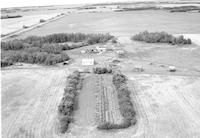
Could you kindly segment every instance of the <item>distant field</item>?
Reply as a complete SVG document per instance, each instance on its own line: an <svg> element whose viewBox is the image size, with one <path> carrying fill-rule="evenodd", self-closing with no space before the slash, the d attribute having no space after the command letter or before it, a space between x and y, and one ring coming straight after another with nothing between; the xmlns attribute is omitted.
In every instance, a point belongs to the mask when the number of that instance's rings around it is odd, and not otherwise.
<svg viewBox="0 0 200 138"><path fill-rule="evenodd" d="M172 34L196 34L200 33L200 13L172 13L165 11L145 10L147 11L142 11L120 12L110 12L94 13L90 13L70 14L63 18L36 29L30 31L25 33L20 37L25 37L31 35L44 35L53 33L70 32L94 33L110 33L117 36L126 35L131 35L145 30L152 31L165 31Z"/></svg>
<svg viewBox="0 0 200 138"><path fill-rule="evenodd" d="M63 70L59 69L47 69L26 69L4 70L1 72L2 82L2 90L1 94L2 98L2 108L1 106L2 114L2 137L5 138L25 138L23 137L30 138L48 138L53 137L57 135L57 122L56 124L57 107L62 97L64 86L65 86L66 76L68 73Z"/></svg>

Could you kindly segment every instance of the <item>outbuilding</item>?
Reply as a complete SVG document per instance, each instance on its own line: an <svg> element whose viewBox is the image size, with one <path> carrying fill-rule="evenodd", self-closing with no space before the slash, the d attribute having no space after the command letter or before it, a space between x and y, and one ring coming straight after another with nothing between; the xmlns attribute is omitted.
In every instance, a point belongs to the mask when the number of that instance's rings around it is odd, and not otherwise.
<svg viewBox="0 0 200 138"><path fill-rule="evenodd" d="M82 59L82 65L85 66L91 66L95 64L95 60L92 58L84 58L86 59Z"/></svg>

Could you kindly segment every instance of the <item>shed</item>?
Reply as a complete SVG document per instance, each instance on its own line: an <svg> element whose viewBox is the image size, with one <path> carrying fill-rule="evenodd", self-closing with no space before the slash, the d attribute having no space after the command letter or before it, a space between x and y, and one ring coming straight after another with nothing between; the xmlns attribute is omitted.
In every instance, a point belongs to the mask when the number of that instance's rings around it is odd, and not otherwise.
<svg viewBox="0 0 200 138"><path fill-rule="evenodd" d="M141 65L136 65L133 70L135 72L143 72L144 70L143 66Z"/></svg>
<svg viewBox="0 0 200 138"><path fill-rule="evenodd" d="M126 52L123 50L117 50L116 53L120 55L124 54Z"/></svg>
<svg viewBox="0 0 200 138"><path fill-rule="evenodd" d="M82 59L82 64L83 66L87 66L94 65L95 64L95 60L91 58L86 58L88 59Z"/></svg>
<svg viewBox="0 0 200 138"><path fill-rule="evenodd" d="M169 71L171 72L175 72L176 71L176 67L174 66L169 66Z"/></svg>

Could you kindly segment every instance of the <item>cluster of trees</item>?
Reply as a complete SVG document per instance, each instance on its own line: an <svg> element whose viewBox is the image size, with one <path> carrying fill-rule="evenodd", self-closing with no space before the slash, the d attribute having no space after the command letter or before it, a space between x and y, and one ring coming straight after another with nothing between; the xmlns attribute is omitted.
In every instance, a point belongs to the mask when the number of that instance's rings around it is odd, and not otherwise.
<svg viewBox="0 0 200 138"><path fill-rule="evenodd" d="M93 72L96 74L103 74L112 73L112 69L104 67L95 67L97 68L93 68Z"/></svg>
<svg viewBox="0 0 200 138"><path fill-rule="evenodd" d="M55 65L54 64L66 61L70 59L68 55L65 53L56 54L44 52L32 52L34 53L23 51L10 51L8 52L4 52L3 56L4 56L1 61L1 65L2 67L11 65L16 62L22 62L36 64Z"/></svg>
<svg viewBox="0 0 200 138"><path fill-rule="evenodd" d="M76 101L76 97L78 94L77 90L81 88L81 77L80 72L76 71L69 76L68 77L67 82L68 82L64 90L63 99L62 97L61 102L58 107L58 116L60 123L60 131L61 133L65 133L67 131L69 123L72 121L72 113L75 109Z"/></svg>
<svg viewBox="0 0 200 138"><path fill-rule="evenodd" d="M135 124L136 122L135 114L137 113L135 111L133 105L131 101L130 95L130 91L129 91L127 86L126 85L126 76L120 73L114 73L113 78L113 84L114 84L118 94L118 99L120 112L123 117L124 118L123 123L119 124L115 124L108 122L105 123L98 126L97 128L100 129L107 129L105 130L114 129L119 129L126 128L130 126Z"/></svg>
<svg viewBox="0 0 200 138"><path fill-rule="evenodd" d="M53 64L69 60L69 56L65 53L62 51L72 49L87 45L98 43L103 43L113 38L114 37L108 34L91 34L73 33L69 34L61 33L59 34L53 34L45 36L31 36L24 39L18 39L10 41L5 42L1 42L1 51L2 49L1 56L1 65L4 66L12 65L15 61L16 62L37 63L49 65L53 65ZM66 43L69 42L75 42L73 43L81 42L85 42L78 45L74 45L70 46Z"/></svg>
<svg viewBox="0 0 200 138"><path fill-rule="evenodd" d="M170 12L186 12L190 11L199 10L200 8L196 6L182 6L178 7L171 7L173 8L169 7L171 8L167 7L166 9L170 10Z"/></svg>
<svg viewBox="0 0 200 138"><path fill-rule="evenodd" d="M179 37L176 37L172 35L165 32L153 32L143 31L145 32L140 32L140 33L135 35L130 38L133 40L140 41L144 41L148 43L167 43L175 45L176 43L177 45L184 44L189 44L193 43L191 41L191 39L186 39L182 36L184 35L180 35Z"/></svg>

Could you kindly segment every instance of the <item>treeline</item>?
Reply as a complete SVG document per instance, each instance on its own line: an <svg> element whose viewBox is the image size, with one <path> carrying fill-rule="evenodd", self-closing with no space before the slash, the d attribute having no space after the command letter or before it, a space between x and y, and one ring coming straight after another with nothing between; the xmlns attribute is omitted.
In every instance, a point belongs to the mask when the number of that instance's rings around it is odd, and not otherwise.
<svg viewBox="0 0 200 138"><path fill-rule="evenodd" d="M61 102L58 107L58 116L60 124L60 131L61 133L65 133L67 131L69 124L72 120L72 112L74 111L76 104L76 97L78 94L78 89L81 89L81 77L80 72L76 71L69 75L67 79L67 84L64 90L63 99L62 97Z"/></svg>
<svg viewBox="0 0 200 138"><path fill-rule="evenodd" d="M153 32L143 31L145 32L140 32L140 33L135 35L131 37L132 40L141 41L143 41L149 43L168 43L173 45L177 44L175 45L186 44L190 44L192 43L191 39L185 39L182 34L178 37L176 37L172 35L165 32Z"/></svg>
<svg viewBox="0 0 200 138"><path fill-rule="evenodd" d="M1 19L5 19L14 18L19 18L23 16L20 15L4 15L6 16L1 16Z"/></svg>
<svg viewBox="0 0 200 138"><path fill-rule="evenodd" d="M50 65L54 65L54 64L66 61L70 59L68 55L65 53L56 54L44 52L36 52L30 53L32 52L18 51L8 51L10 52L6 52L2 55L5 57L2 57L1 62L1 66L3 67L11 65L16 62L20 62L36 64L36 63L41 64Z"/></svg>
<svg viewBox="0 0 200 138"><path fill-rule="evenodd" d="M53 64L69 60L69 56L63 51L83 46L88 45L99 43L104 43L108 41L114 37L108 34L91 34L73 33L69 34L61 33L59 34L53 34L45 36L31 36L24 39L17 39L10 41L5 42L1 42L1 65L2 67L6 66L11 65L16 62L37 63L48 65L53 65ZM70 46L69 47L68 42L77 43L77 42L81 42L81 43Z"/></svg>
<svg viewBox="0 0 200 138"><path fill-rule="evenodd" d="M200 10L200 8L196 6L182 6L178 7L168 7L164 9L170 10L170 12L186 12L193 11Z"/></svg>
<svg viewBox="0 0 200 138"><path fill-rule="evenodd" d="M119 129L126 128L130 126L135 124L136 123L136 119L135 117L136 113L134 109L133 105L131 101L130 94L131 93L128 88L126 82L127 81L126 76L120 73L114 73L113 78L113 83L117 91L118 96L118 100L120 112L124 119L122 123L120 124L113 124L108 122L104 124L99 125L97 128L100 129L107 129L105 130L112 129Z"/></svg>

